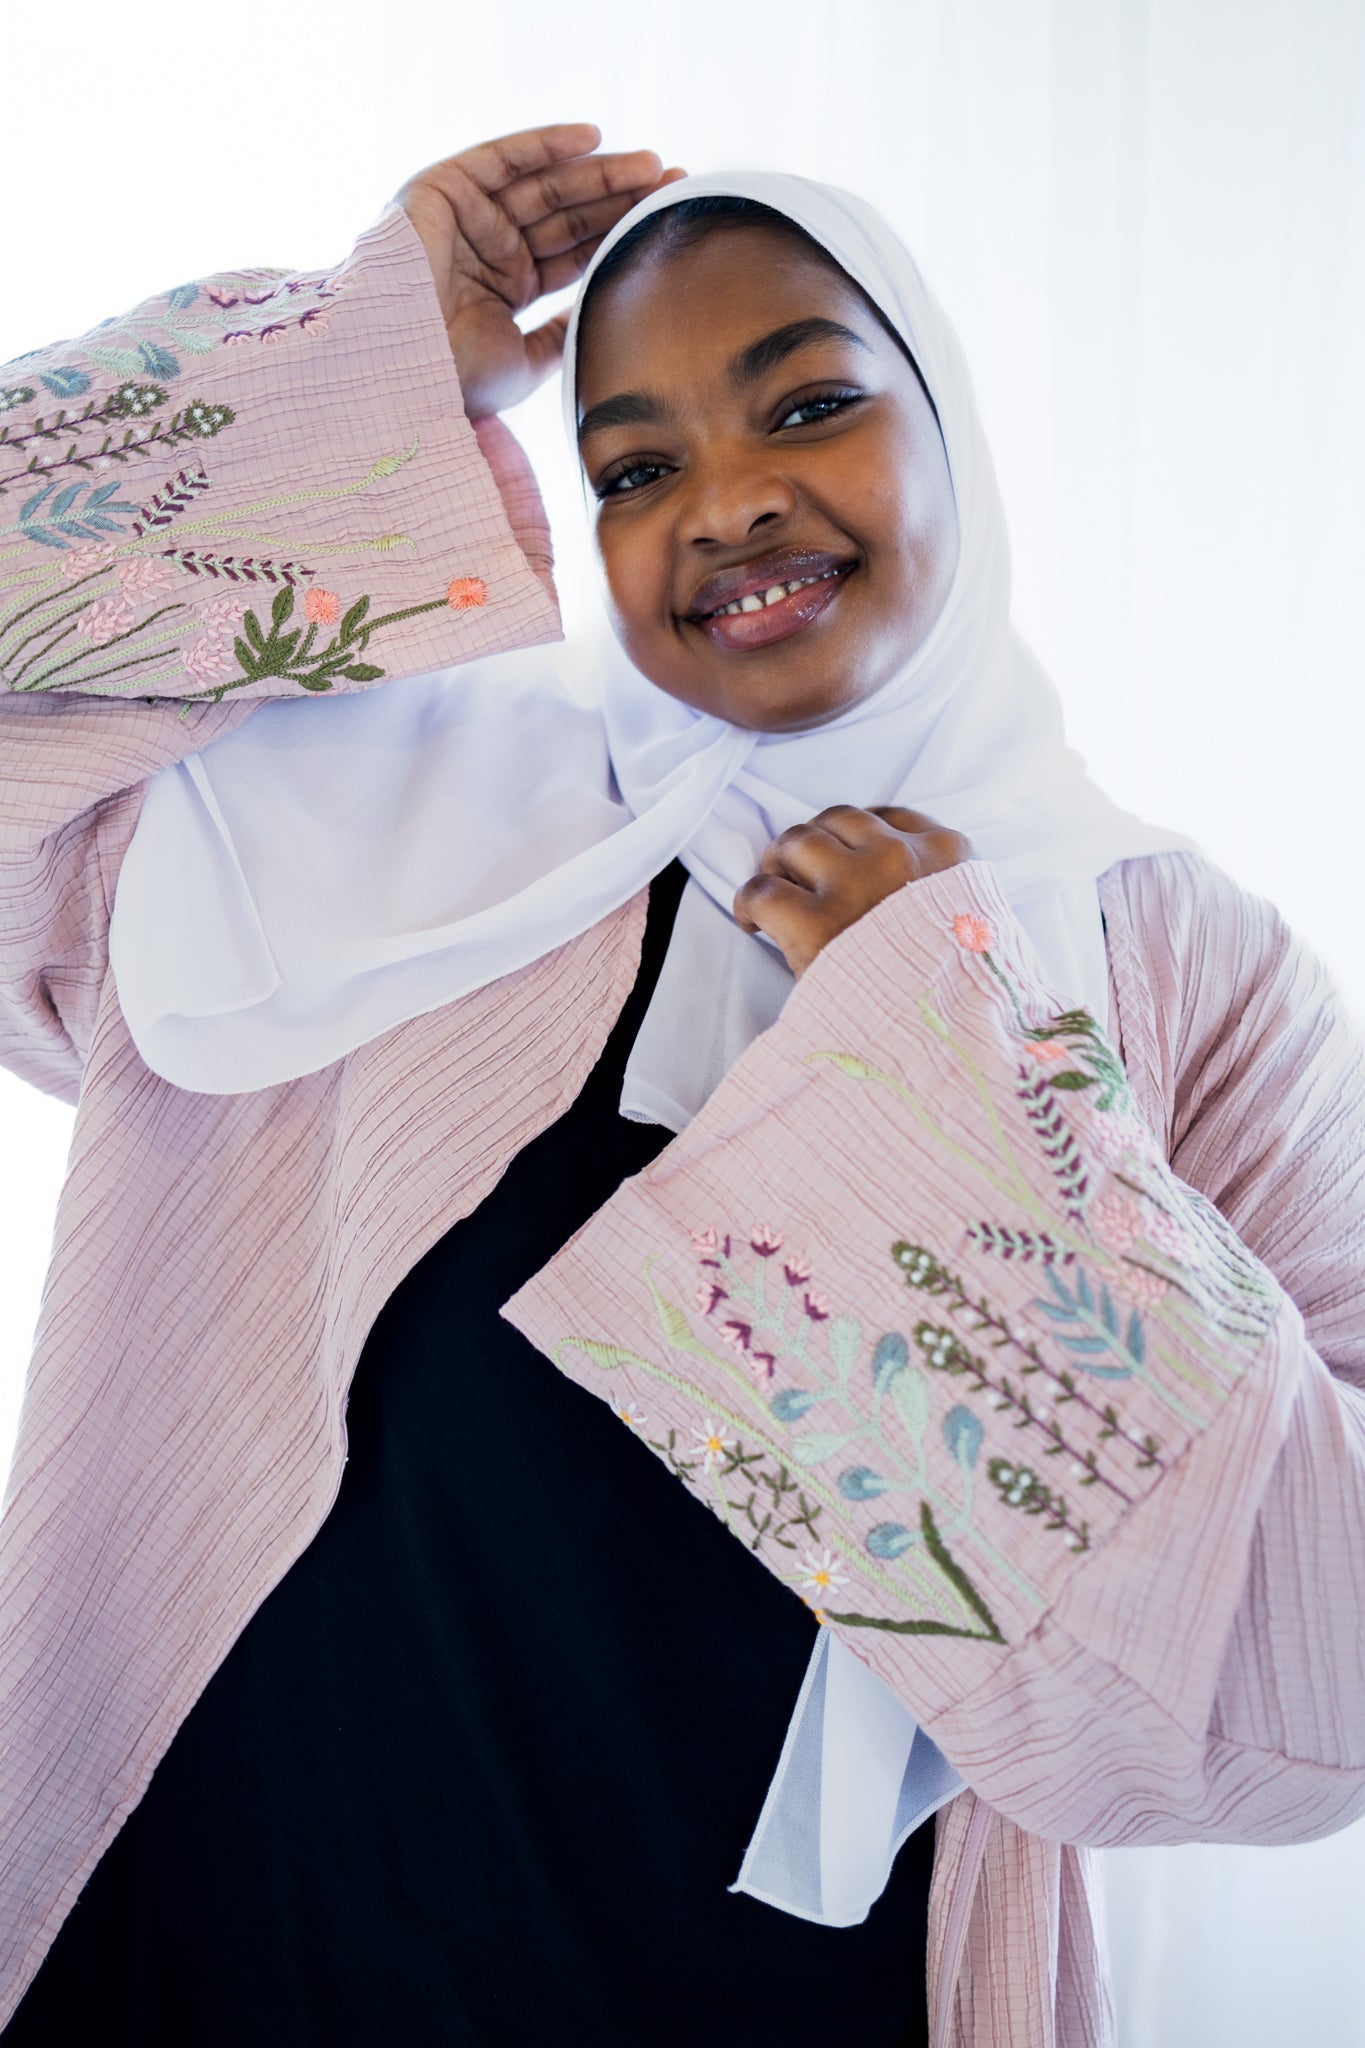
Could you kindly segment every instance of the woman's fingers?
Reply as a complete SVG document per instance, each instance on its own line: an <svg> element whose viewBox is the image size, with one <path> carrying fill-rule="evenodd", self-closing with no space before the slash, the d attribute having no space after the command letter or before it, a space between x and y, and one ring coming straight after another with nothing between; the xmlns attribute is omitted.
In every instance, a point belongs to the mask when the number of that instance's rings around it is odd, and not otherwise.
<svg viewBox="0 0 1365 2048"><path fill-rule="evenodd" d="M432 176L449 164L459 163L487 192L497 192L562 160L587 156L600 145L601 131L592 123L549 124L498 138L468 148L430 168L424 175Z"/></svg>
<svg viewBox="0 0 1365 2048"><path fill-rule="evenodd" d="M810 892L783 877L762 873L753 877L740 888L734 899L734 915L743 930L752 935L764 931L781 946L784 934L789 934L799 920L808 914L811 904Z"/></svg>
<svg viewBox="0 0 1365 2048"><path fill-rule="evenodd" d="M642 186L581 203L574 203L533 222L524 229L524 240L538 262L562 254L589 240L597 241L609 231L624 214L653 188Z"/></svg>
<svg viewBox="0 0 1365 2048"><path fill-rule="evenodd" d="M523 229L556 214L572 210L609 196L626 193L637 194L652 190L660 179L663 168L660 157L650 149L629 152L582 156L533 173L497 190L498 199L512 220Z"/></svg>
<svg viewBox="0 0 1365 2048"><path fill-rule="evenodd" d="M532 381L530 388L534 388L556 369L562 359L569 315L565 312L554 316L540 326L525 333L525 358Z"/></svg>

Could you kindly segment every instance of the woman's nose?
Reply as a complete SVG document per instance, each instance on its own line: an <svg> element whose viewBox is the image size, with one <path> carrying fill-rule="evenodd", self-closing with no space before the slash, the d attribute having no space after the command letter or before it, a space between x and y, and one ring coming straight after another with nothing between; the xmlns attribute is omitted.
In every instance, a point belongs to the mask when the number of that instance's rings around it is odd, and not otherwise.
<svg viewBox="0 0 1365 2048"><path fill-rule="evenodd" d="M685 500L680 520L680 538L700 546L738 547L766 524L779 523L793 511L797 494L768 454L718 450L703 461L694 460L687 475Z"/></svg>

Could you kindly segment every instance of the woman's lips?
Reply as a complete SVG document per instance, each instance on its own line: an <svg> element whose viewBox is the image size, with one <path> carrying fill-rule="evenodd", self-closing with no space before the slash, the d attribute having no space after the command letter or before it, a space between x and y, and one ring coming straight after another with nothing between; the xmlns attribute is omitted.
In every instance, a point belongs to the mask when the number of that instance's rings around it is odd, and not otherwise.
<svg viewBox="0 0 1365 2048"><path fill-rule="evenodd" d="M851 568L833 572L754 612L714 613L702 619L689 621L717 646L730 650L747 650L766 646L801 631L827 610L838 594L841 586L852 572Z"/></svg>

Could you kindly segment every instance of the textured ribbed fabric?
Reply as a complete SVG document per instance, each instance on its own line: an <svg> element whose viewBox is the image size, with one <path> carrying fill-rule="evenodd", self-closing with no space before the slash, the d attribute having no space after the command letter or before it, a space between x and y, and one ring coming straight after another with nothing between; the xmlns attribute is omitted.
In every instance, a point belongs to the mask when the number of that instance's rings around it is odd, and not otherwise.
<svg viewBox="0 0 1365 2048"><path fill-rule="evenodd" d="M0 1059L79 1108L0 1538L0 2016L11 2010L73 1898L228 1646L321 1525L340 1482L347 1383L372 1320L402 1277L573 1097L604 1043L637 969L642 899L524 972L397 1030L317 1075L243 1098L191 1097L149 1074L128 1039L106 962L109 904L148 776L252 712L252 687L217 707L0 694ZM1365 1403L1365 1086L1358 1040L1319 970L1269 910L1191 856L1127 862L1101 879L1116 1034L1138 1110L1182 1183L1216 1205L1285 1291L1245 1375L1083 1555L1034 1517L1006 1524L1043 1585L1042 1606L987 1586L1007 1646L853 1629L974 1787L940 1814L928 1968L954 2042L1088 2047L1111 2038L1089 1857L1068 1842L1299 1841L1343 1825L1365 1807ZM790 1037L896 1071L911 1045L938 1060L917 994L946 975L939 1014L974 1052L984 1086L951 1091L953 1144L988 1158L994 1117L1026 1144L999 989L944 952L947 912L995 920L1004 963L1029 1002L1046 1007L1032 958L981 864L906 890L843 937L802 981L780 1026L745 1052L697 1128L665 1153L651 1183L705 1237L720 1191L751 1230L798 1170L838 1308L871 1326L884 1309L888 1246L906 1233L915 1180L943 1175L947 1157L885 1087L872 1125L837 1063L792 1070ZM541 639L555 629L535 492L503 431L479 429L501 496L455 398L440 462L393 476L390 527L439 535L466 567L489 566L486 607L438 611L390 675ZM400 231L380 243L385 292L352 294L310 356L311 480L327 479L328 406L347 417L413 378L411 402L452 382L415 244ZM233 486L241 503L294 460L261 380ZM598 1303L653 1334L634 1269L604 1276ZM1223 1387L1219 1334L1206 1316L1176 1328ZM966 1378L931 1375L934 1430L971 1400ZM941 1213L944 1261L974 1265L960 1200ZM1020 1180L1054 1217L1059 1185L1039 1149ZM723 1168L698 1152L729 1115ZM949 1432L961 1464L977 1439L959 1416ZM1082 1134L1100 1130L1083 1091L1071 1106ZM897 1327L918 1315L897 1279Z"/></svg>

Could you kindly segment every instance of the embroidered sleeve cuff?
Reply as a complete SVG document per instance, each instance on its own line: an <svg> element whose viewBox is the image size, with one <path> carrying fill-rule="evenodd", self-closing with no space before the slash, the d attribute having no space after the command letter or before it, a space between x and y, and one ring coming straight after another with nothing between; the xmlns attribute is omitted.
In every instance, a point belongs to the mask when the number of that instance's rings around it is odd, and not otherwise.
<svg viewBox="0 0 1365 2048"><path fill-rule="evenodd" d="M1135 1109L1119 1059L1089 1013L1060 1006L986 864L977 861L903 889L829 947L801 980L777 1025L743 1055L689 1131L620 1192L504 1312L564 1370L600 1396L742 1540L898 1691L956 1762L982 1726L951 1711L977 1693L992 1694L996 1749L1010 1668L1071 1661L1093 1695L1096 1670L1122 1668L1200 1726L1252 1536L1257 1501L1283 1435L1303 1345L1297 1312L1215 1209L1176 1180ZM1084 1685L1076 1675L1071 1700L1053 1683L1050 1713L1071 1713Z"/></svg>
<svg viewBox="0 0 1365 2048"><path fill-rule="evenodd" d="M79 339L21 358L0 371L0 484L17 540L0 583L0 685L12 692L213 700L345 691L559 636L544 546L523 553L513 523L527 491L508 435L484 429L490 457L510 481L507 504L466 416L426 256L405 214L391 205L338 270L325 274L237 273L179 287Z"/></svg>

